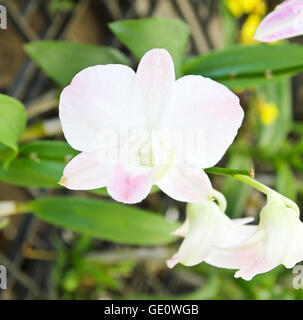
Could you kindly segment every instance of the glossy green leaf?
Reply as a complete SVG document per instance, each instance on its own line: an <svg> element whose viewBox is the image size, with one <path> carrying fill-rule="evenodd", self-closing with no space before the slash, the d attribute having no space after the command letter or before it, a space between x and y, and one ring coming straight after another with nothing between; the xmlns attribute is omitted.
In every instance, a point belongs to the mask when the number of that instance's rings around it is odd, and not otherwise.
<svg viewBox="0 0 303 320"><path fill-rule="evenodd" d="M70 147L66 142L61 141L43 140L38 141L33 141L25 144L20 147L20 156L30 156L37 159L52 160L62 161L66 162L79 153L79 152Z"/></svg>
<svg viewBox="0 0 303 320"><path fill-rule="evenodd" d="M65 164L61 162L52 161L46 160L41 160L38 162L29 158L18 158L11 162L9 167L5 169L0 166L0 180L7 183L19 186L30 187L42 187L48 188L59 187L58 182L62 174Z"/></svg>
<svg viewBox="0 0 303 320"><path fill-rule="evenodd" d="M30 57L38 64L47 75L60 85L64 86L68 85L76 74L84 68L100 64L124 64L128 65L129 63L128 59L119 51L113 48L108 47L63 41L40 41L38 42L32 42L25 45L25 50Z"/></svg>
<svg viewBox="0 0 303 320"><path fill-rule="evenodd" d="M0 165L0 180L11 184L28 187L45 187L49 188L54 187L59 187L58 182L62 175L63 170L67 162L79 152L74 150L65 142L42 140L44 141L37 141L28 143L21 146L19 152L18 157L11 162L8 168L4 168ZM1 152L1 157L4 157Z"/></svg>
<svg viewBox="0 0 303 320"><path fill-rule="evenodd" d="M25 109L22 103L15 99L5 95L0 94L0 143L8 147L17 153L18 147L18 141L21 135L24 130L26 123L26 114Z"/></svg>
<svg viewBox="0 0 303 320"><path fill-rule="evenodd" d="M26 205L25 211L31 211L40 218L48 222L61 227L70 229L88 236L99 238L106 240L125 244L142 245L159 245L169 243L176 239L169 234L178 227L178 224L172 223L166 220L163 216L130 206L98 200L85 198L67 197L50 197L35 200Z"/></svg>
<svg viewBox="0 0 303 320"><path fill-rule="evenodd" d="M261 84L265 84L272 80L279 79L282 77L293 75L303 70L303 47L295 44L259 44L255 45L238 45L229 47L223 50L212 52L206 55L197 57L190 59L184 66L182 71L186 74L197 74L209 77L226 85L233 88L243 88L257 86Z"/></svg>
<svg viewBox="0 0 303 320"><path fill-rule="evenodd" d="M177 75L180 75L180 68L183 61L184 55L188 41L189 35L189 29L187 25L180 20L173 19L151 18L145 18L147 19L126 20L110 23L109 26L112 31L139 59L149 50L155 48L163 48L169 51L174 61Z"/></svg>

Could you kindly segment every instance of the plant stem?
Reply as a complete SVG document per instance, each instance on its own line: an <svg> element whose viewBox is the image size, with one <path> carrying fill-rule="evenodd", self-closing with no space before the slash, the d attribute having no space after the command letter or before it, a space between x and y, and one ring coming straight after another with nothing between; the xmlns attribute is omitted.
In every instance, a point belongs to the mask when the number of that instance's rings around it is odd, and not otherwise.
<svg viewBox="0 0 303 320"><path fill-rule="evenodd" d="M207 169L206 168L205 172L210 173L227 176L231 176L235 179L245 183L251 186L265 194L267 194L271 189L265 185L255 180L254 179L254 173L253 169L249 170L228 169L222 168L215 167Z"/></svg>
<svg viewBox="0 0 303 320"><path fill-rule="evenodd" d="M267 195L270 190L271 192L271 189L265 185L260 182L256 180L251 177L246 176L242 175L232 175L233 178L237 180L245 183L249 185L263 193Z"/></svg>
<svg viewBox="0 0 303 320"><path fill-rule="evenodd" d="M214 168L209 169L205 170L206 172L228 176L230 176L235 179L239 181L243 182L247 184L266 195L270 192L275 192L275 191L258 181L253 178L253 170L247 171L249 170L238 170L219 168L214 167ZM282 195L279 195L283 198L285 205L286 205L291 208L298 212L299 212L299 209L296 203ZM239 172L243 172L246 174L239 174Z"/></svg>
<svg viewBox="0 0 303 320"><path fill-rule="evenodd" d="M211 168L205 169L205 172L213 174L228 176L241 175L247 176L249 177L253 177L253 173L254 174L252 169L250 170L229 169L225 168L213 167Z"/></svg>

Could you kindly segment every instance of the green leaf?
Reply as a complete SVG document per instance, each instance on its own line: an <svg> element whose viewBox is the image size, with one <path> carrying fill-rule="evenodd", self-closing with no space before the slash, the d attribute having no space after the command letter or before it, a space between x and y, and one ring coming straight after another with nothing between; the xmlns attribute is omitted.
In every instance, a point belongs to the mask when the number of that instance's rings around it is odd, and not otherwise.
<svg viewBox="0 0 303 320"><path fill-rule="evenodd" d="M20 147L20 155L24 157L29 156L33 157L37 159L50 160L55 160L65 162L80 153L71 147L65 142L61 141L43 140L40 141L33 141L25 144Z"/></svg>
<svg viewBox="0 0 303 320"><path fill-rule="evenodd" d="M25 44L25 52L39 65L46 74L61 86L67 86L75 75L83 69L87 67L102 64L129 64L129 60L119 51L113 48L65 41L41 41Z"/></svg>
<svg viewBox="0 0 303 320"><path fill-rule="evenodd" d="M273 102L277 107L279 113L277 118L272 125L264 125L260 123L258 133L258 140L257 142L258 146L270 153L278 152L280 148L284 142L291 128L292 120L292 102L291 83L290 79L286 78L285 79L272 83L267 84L266 86L262 86L258 89L257 96L260 96L262 99L262 94L267 102Z"/></svg>
<svg viewBox="0 0 303 320"><path fill-rule="evenodd" d="M33 201L26 205L25 211L31 211L40 218L48 222L61 227L70 229L88 236L125 244L142 245L159 245L169 243L177 239L169 234L178 227L178 224L172 223L166 220L163 216L129 206L110 202L86 198L68 197L51 197L47 198L42 198Z"/></svg>
<svg viewBox="0 0 303 320"><path fill-rule="evenodd" d="M31 142L21 146L18 157L11 162L9 168L4 168L0 165L0 180L15 185L29 187L47 187L45 188L59 187L58 182L62 175L63 170L67 162L79 152L74 150L65 142L42 140L44 141L39 141Z"/></svg>
<svg viewBox="0 0 303 320"><path fill-rule="evenodd" d="M121 41L124 44L140 59L149 50L155 48L163 48L169 51L175 63L176 74L180 76L180 71L189 37L189 29L187 25L180 20L173 19L151 18L145 18L147 19L126 20L110 23L109 26L112 31Z"/></svg>
<svg viewBox="0 0 303 320"><path fill-rule="evenodd" d="M18 158L13 161L7 169L0 167L0 180L7 183L14 185L26 187L35 187L48 188L59 187L58 182L62 174L65 164L60 162L44 160L37 162L34 160L27 158Z"/></svg>
<svg viewBox="0 0 303 320"><path fill-rule="evenodd" d="M293 75L303 70L303 47L295 44L258 44L256 45L238 45L229 47L223 50L212 52L204 56L200 56L190 59L184 66L182 71L186 74L197 74L209 77L226 85L232 88L241 88L252 87L268 83L272 80L279 79L282 77Z"/></svg>
<svg viewBox="0 0 303 320"><path fill-rule="evenodd" d="M18 150L18 141L21 135L24 130L26 123L26 114L25 109L22 103L15 99L5 95L0 94L0 142L11 149L16 153Z"/></svg>
<svg viewBox="0 0 303 320"><path fill-rule="evenodd" d="M277 165L276 187L278 192L282 194L288 198L294 201L296 201L297 195L297 182L289 164L285 162L280 161Z"/></svg>

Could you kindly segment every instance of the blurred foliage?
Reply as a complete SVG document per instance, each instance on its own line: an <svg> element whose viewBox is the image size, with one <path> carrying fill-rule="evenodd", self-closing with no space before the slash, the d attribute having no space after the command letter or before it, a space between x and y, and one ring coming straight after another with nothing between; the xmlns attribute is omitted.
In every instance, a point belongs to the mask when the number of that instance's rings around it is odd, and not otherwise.
<svg viewBox="0 0 303 320"><path fill-rule="evenodd" d="M55 13L55 12L60 11L69 11L73 9L76 0L52 0L49 4L50 10Z"/></svg>
<svg viewBox="0 0 303 320"><path fill-rule="evenodd" d="M230 299L234 300L239 299L254 299L258 300L271 299L303 299L303 290L293 290L292 283L293 275L291 271L286 269L283 267L279 267L265 274L259 275L249 282L242 279L237 279L233 278L234 271L212 267L205 264L201 264L192 268L193 271L205 276L208 279L206 284L210 287L217 287L213 291L209 291L209 295L206 299Z"/></svg>
<svg viewBox="0 0 303 320"><path fill-rule="evenodd" d="M41 41L37 42L32 42L25 45L25 51L42 69L49 76L56 82L63 87L68 85L76 74L85 68L90 66L114 63L129 65L129 60L124 55L124 54L114 48L108 47L63 41Z"/></svg>
<svg viewBox="0 0 303 320"><path fill-rule="evenodd" d="M58 141L50 141L44 140L42 141L34 141L21 145L18 156L15 160L10 163L9 167L5 168L0 165L0 179L5 182L20 186L31 187L43 187L48 188L59 187L58 182L62 174L64 168L67 162L79 152L72 149L67 143ZM0 162L7 158L8 149L0 148Z"/></svg>
<svg viewBox="0 0 303 320"><path fill-rule="evenodd" d="M165 244L171 242L176 239L169 234L177 228L178 224L170 222L160 215L134 207L108 201L76 197L68 197L51 197L41 198L24 204L22 211L27 212L32 212L42 219L50 223L76 231L86 235L111 241L125 244L148 245L156 245Z"/></svg>
<svg viewBox="0 0 303 320"><path fill-rule="evenodd" d="M286 76L295 74L303 70L303 61L302 63L303 49L301 46L293 44L259 44L255 45L235 45L219 51L214 51L206 55L195 57L187 61L183 68L184 74L196 74L206 76L224 84L231 88L253 88L268 83L272 84L273 80L278 80Z"/></svg>
<svg viewBox="0 0 303 320"><path fill-rule="evenodd" d="M26 122L26 114L25 109L22 103L15 99L2 94L0 94L0 147L2 143L2 145L7 146L10 150L6 154L4 158L4 162L12 158L12 154L16 155L18 151L18 141L25 128Z"/></svg>
<svg viewBox="0 0 303 320"><path fill-rule="evenodd" d="M105 261L99 260L92 260L86 255L93 247L93 240L84 236L80 236L74 241L73 246L69 248L58 239L54 239L57 255L56 264L53 270L54 288L54 297L64 299L94 299L110 297L113 294L117 294L122 288L122 284L121 280L129 275L132 271L135 265L133 261L129 260L110 264Z"/></svg>
<svg viewBox="0 0 303 320"><path fill-rule="evenodd" d="M94 248L92 240L83 236L77 237L73 244L69 247L65 245L57 239L55 242L57 251L57 255L56 264L53 272L55 296L64 299L96 299L100 298L115 299L117 298L143 300L202 300L206 299L217 300L303 300L303 291L293 289L292 283L294 275L291 271L282 267L278 267L271 271L265 274L259 275L249 282L242 279L236 279L233 277L234 271L213 267L203 263L193 267L185 267L180 265L175 268L175 272L184 276L196 277L196 283L203 283L200 287L197 285L181 294L172 292L168 294L160 294L156 292L146 293L125 294L129 281L132 277L138 263L131 259L124 259L123 261L109 262L104 258L92 259L90 254L94 252ZM178 285L174 290L179 291Z"/></svg>
<svg viewBox="0 0 303 320"><path fill-rule="evenodd" d="M292 280L294 276L290 270L286 270L282 267L279 267L265 274L256 276L254 279L248 282L242 279L236 279L233 277L234 271L213 267L203 263L194 267L187 268L185 272L191 272L198 275L204 281L203 286L191 292L180 295L135 295L128 298L131 299L145 300L156 299L174 299L181 300L185 299L194 300L276 300L303 300L303 290L294 290L292 286ZM186 267L178 266L177 268L179 272Z"/></svg>

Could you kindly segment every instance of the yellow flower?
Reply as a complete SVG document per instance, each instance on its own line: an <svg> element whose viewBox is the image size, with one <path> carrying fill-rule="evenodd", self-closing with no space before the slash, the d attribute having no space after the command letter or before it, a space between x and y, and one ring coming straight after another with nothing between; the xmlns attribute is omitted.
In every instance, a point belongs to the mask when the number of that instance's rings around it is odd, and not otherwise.
<svg viewBox="0 0 303 320"><path fill-rule="evenodd" d="M261 15L262 17L265 16L267 9L266 3L265 2L261 0L260 2L259 0L254 9L254 13Z"/></svg>
<svg viewBox="0 0 303 320"><path fill-rule="evenodd" d="M263 125L268 126L274 124L279 115L279 110L276 104L272 102L268 102L258 101L257 106L257 110L260 116L260 120Z"/></svg>
<svg viewBox="0 0 303 320"><path fill-rule="evenodd" d="M258 14L251 14L246 20L243 25L240 34L241 42L247 44L257 42L253 38L254 35L256 30L262 19Z"/></svg>
<svg viewBox="0 0 303 320"><path fill-rule="evenodd" d="M243 11L245 14L249 14L254 12L254 10L259 4L263 0L241 0L238 2L242 5Z"/></svg>
<svg viewBox="0 0 303 320"><path fill-rule="evenodd" d="M264 0L226 0L226 5L229 10L236 18L240 18L241 17L245 14L250 14L254 13L263 16L266 14L266 4Z"/></svg>
<svg viewBox="0 0 303 320"><path fill-rule="evenodd" d="M236 18L240 18L243 14L243 8L239 0L227 0L226 3L226 5L229 10Z"/></svg>

